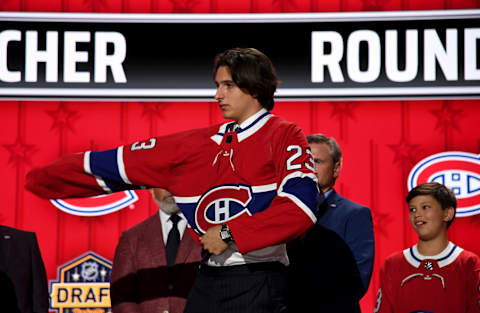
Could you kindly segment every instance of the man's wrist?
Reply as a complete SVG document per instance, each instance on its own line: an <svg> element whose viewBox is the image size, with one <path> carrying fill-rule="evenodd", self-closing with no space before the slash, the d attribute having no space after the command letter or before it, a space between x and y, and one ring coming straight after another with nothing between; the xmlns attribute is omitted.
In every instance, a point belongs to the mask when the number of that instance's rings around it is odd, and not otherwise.
<svg viewBox="0 0 480 313"><path fill-rule="evenodd" d="M227 224L225 223L221 225L220 233L220 237L224 242L229 243L234 241L233 236Z"/></svg>

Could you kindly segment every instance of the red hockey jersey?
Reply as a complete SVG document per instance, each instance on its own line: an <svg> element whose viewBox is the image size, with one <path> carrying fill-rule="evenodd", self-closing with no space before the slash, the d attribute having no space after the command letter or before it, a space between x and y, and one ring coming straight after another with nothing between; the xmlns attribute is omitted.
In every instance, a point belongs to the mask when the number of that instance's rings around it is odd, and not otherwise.
<svg viewBox="0 0 480 313"><path fill-rule="evenodd" d="M401 252L398 252L387 258L380 271L380 287L378 292L376 308L374 312L384 313L388 312L403 313L423 312L428 313L480 313L480 258L476 255L457 246L450 242L446 249L436 256L424 256L419 253L416 245Z"/></svg>
<svg viewBox="0 0 480 313"><path fill-rule="evenodd" d="M159 187L167 189L175 195L175 199L196 235L202 235L209 227L227 222L240 252L244 254L251 251L252 261L265 261L265 255L283 253L279 250L256 254L253 250L279 245L303 233L317 221L315 216L319 196L312 155L303 133L297 126L263 109L240 125L241 130L233 132L233 122L150 139L114 149L100 152L88 152L64 156L49 165L34 169L27 175L26 188L43 198L63 198L89 196L129 189Z"/></svg>

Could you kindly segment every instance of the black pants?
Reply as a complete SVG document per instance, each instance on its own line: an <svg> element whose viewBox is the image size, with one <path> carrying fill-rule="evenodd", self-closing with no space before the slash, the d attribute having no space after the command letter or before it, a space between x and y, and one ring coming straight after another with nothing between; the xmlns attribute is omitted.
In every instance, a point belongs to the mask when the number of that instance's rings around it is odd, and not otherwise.
<svg viewBox="0 0 480 313"><path fill-rule="evenodd" d="M276 262L270 263L259 263L235 266L213 267L202 264L195 282L189 295L184 313L278 313L286 311L286 296L287 286L286 267L280 263Z"/></svg>

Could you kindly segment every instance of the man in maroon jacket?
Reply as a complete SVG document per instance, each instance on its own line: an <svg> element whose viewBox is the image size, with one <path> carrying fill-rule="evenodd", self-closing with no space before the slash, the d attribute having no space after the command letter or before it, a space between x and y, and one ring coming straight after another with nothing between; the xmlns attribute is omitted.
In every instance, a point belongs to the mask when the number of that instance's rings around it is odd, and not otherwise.
<svg viewBox="0 0 480 313"><path fill-rule="evenodd" d="M195 278L201 257L201 248L193 239L188 231L185 232L187 223L185 217L180 213L171 193L164 189L156 188L152 189L155 202L160 206L158 213L127 230L120 237L115 253L111 276L111 291L112 309L114 313L179 313L183 312L188 294ZM169 258L166 246L170 244L169 233L178 231L179 241L178 252ZM175 215L179 218L171 218ZM174 227L178 227L175 231Z"/></svg>

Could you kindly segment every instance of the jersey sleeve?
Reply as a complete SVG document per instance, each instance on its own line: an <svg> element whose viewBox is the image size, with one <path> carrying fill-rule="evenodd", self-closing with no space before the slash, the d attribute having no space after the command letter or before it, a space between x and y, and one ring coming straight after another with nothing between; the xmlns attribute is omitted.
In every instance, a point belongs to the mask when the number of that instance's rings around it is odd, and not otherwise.
<svg viewBox="0 0 480 313"><path fill-rule="evenodd" d="M258 249L287 242L301 235L316 222L316 213L318 209L319 194L312 156L304 134L298 127L292 124L285 132L279 132L272 142L272 150L275 157L275 170L277 189L277 194L267 209L252 216L245 215L227 222L240 253L246 253Z"/></svg>
<svg viewBox="0 0 480 313"><path fill-rule="evenodd" d="M139 141L132 144L100 152L91 151L63 156L57 160L45 166L35 168L28 173L26 179L26 188L35 194L43 198L59 198L84 197L125 190L152 187L168 187L172 176L170 172L173 167L182 163L187 156L183 153L182 146L177 144L190 137L190 132L186 132Z"/></svg>
<svg viewBox="0 0 480 313"><path fill-rule="evenodd" d="M480 257L472 253L471 264L469 267L470 269L467 274L466 280L467 282L467 308L466 312L471 313L480 313Z"/></svg>
<svg viewBox="0 0 480 313"><path fill-rule="evenodd" d="M392 273L389 273L390 270L389 265L389 260L387 259L382 266L380 270L380 285L379 289L377 293L377 297L376 304L374 309L374 313L393 313L393 307L391 297L392 297L391 288L392 287L391 278Z"/></svg>

